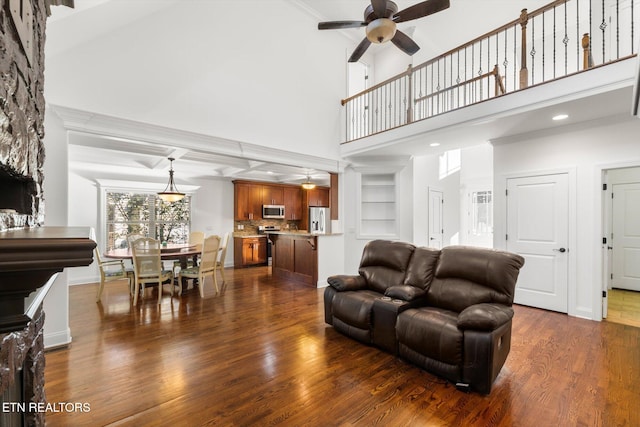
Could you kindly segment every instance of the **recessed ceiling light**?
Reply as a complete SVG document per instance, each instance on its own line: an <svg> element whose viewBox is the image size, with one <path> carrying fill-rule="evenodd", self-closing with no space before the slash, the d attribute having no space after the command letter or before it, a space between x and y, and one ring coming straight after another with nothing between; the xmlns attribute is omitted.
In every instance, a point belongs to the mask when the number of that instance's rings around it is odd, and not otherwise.
<svg viewBox="0 0 640 427"><path fill-rule="evenodd" d="M430 144L431 147L435 147L440 146L440 143L436 142Z"/></svg>
<svg viewBox="0 0 640 427"><path fill-rule="evenodd" d="M569 116L566 114L560 114L553 117L552 116L552 120L557 121L564 120L568 118Z"/></svg>
<svg viewBox="0 0 640 427"><path fill-rule="evenodd" d="M272 171L267 171L267 174L274 174L274 172Z"/></svg>

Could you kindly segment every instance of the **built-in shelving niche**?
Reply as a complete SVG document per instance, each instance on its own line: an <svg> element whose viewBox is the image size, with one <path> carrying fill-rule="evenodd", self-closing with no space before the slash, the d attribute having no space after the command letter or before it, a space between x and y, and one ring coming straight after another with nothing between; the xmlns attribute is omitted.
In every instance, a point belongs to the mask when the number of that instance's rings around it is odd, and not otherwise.
<svg viewBox="0 0 640 427"><path fill-rule="evenodd" d="M397 181L396 173L369 173L361 172L359 175L359 196L358 207L359 211L358 220L358 237L365 239L380 238L389 239L398 238L398 200L396 180Z"/></svg>

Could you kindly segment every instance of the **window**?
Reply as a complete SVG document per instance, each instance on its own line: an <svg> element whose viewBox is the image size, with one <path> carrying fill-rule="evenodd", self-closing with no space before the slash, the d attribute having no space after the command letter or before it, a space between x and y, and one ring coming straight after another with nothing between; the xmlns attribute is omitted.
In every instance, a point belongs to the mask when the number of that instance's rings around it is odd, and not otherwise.
<svg viewBox="0 0 640 427"><path fill-rule="evenodd" d="M170 203L164 203L154 194L126 192L106 191L106 249L127 248L127 234L139 234L155 238L161 241L180 243L187 241L190 229L191 197L187 196L178 202Z"/></svg>
<svg viewBox="0 0 640 427"><path fill-rule="evenodd" d="M493 234L493 216L492 191L477 191L471 193L471 216L472 220L471 229L471 234L475 236L483 236Z"/></svg>
<svg viewBox="0 0 640 427"><path fill-rule="evenodd" d="M461 168L461 149L454 149L456 150L451 150L444 153L439 157L439 178L443 179L452 174L459 171Z"/></svg>

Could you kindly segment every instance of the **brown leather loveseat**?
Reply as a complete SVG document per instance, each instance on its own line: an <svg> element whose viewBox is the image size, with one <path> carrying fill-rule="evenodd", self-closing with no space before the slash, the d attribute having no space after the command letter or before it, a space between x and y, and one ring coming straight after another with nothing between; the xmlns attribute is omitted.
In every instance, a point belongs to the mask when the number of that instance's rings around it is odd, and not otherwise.
<svg viewBox="0 0 640 427"><path fill-rule="evenodd" d="M372 344L419 366L456 384L458 388L488 394L510 351L511 329L513 313L512 305L516 281L524 260L521 256L503 251L476 247L450 246L440 250L415 246L408 243L374 240L365 245L359 269L359 274L355 276L341 275L329 277L324 296L326 322L342 333L366 344Z"/></svg>

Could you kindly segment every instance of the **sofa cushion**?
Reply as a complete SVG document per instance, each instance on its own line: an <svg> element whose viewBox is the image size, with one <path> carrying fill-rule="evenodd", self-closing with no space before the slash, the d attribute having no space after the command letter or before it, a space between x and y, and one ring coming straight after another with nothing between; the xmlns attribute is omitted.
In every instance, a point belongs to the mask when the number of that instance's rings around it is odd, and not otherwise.
<svg viewBox="0 0 640 427"><path fill-rule="evenodd" d="M414 251L408 266L407 272L404 281L405 285L417 287L426 290L432 282L440 253L440 250L426 247L417 247Z"/></svg>
<svg viewBox="0 0 640 427"><path fill-rule="evenodd" d="M391 298L406 301L411 301L422 298L426 297L426 291L420 288L412 286L406 285L400 285L398 286L392 286L386 289L384 295Z"/></svg>
<svg viewBox="0 0 640 427"><path fill-rule="evenodd" d="M449 365L461 366L463 361L463 350L464 337L462 331L457 328L457 313L433 307L420 307L406 310L399 315L396 327L398 341L415 352L434 360Z"/></svg>
<svg viewBox="0 0 640 427"><path fill-rule="evenodd" d="M521 267L524 263L524 259L519 255L503 251L476 247L450 246L442 249L433 280L428 292L428 299L429 305L459 312L471 305L485 303L497 303L509 306L512 305L516 281Z"/></svg>
<svg viewBox="0 0 640 427"><path fill-rule="evenodd" d="M382 296L381 294L370 290L363 290L359 291L354 291L338 292L334 297L332 303L332 312L334 319L336 318L349 325L362 329L370 330L372 324L371 317L372 309L374 301Z"/></svg>
<svg viewBox="0 0 640 427"><path fill-rule="evenodd" d="M351 275L336 275L326 278L329 285L339 291L353 291L357 290L366 289L367 285L363 277L358 275L357 276Z"/></svg>
<svg viewBox="0 0 640 427"><path fill-rule="evenodd" d="M492 331L509 322L513 317L514 313L511 307L498 304L477 304L468 307L459 314L458 321L458 327L463 330L470 329L488 331Z"/></svg>
<svg viewBox="0 0 640 427"><path fill-rule="evenodd" d="M359 274L365 278L368 288L383 294L387 287L404 284L407 268L415 247L409 243L379 240L375 240L367 243L364 249L359 269Z"/></svg>

